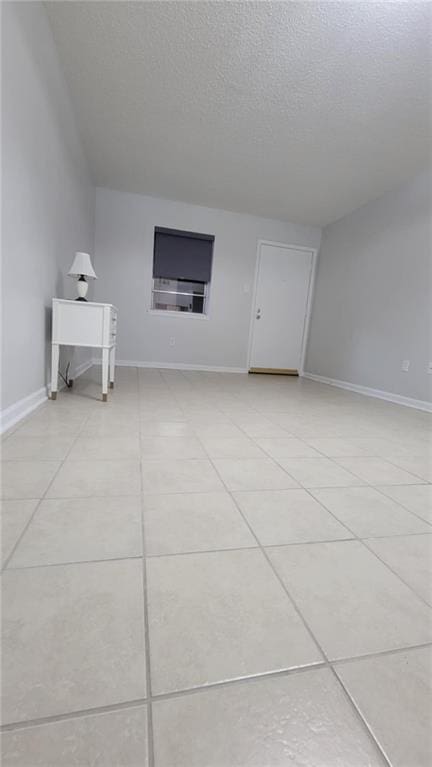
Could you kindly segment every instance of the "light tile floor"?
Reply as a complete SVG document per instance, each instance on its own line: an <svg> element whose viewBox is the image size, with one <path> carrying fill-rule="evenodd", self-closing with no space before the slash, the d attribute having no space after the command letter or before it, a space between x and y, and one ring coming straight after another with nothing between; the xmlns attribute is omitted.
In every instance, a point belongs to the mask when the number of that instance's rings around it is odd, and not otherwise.
<svg viewBox="0 0 432 767"><path fill-rule="evenodd" d="M427 414L307 381L287 378L121 368L107 405L101 402L97 367L9 432L2 443L3 669L3 767L376 767L429 767L432 762L430 728L432 660L431 574L432 546L431 417Z"/></svg>

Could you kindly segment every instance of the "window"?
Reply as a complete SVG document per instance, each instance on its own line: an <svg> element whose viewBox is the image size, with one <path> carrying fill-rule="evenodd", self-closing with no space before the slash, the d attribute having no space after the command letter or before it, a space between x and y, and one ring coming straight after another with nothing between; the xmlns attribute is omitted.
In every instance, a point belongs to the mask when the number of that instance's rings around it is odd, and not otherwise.
<svg viewBox="0 0 432 767"><path fill-rule="evenodd" d="M211 276L214 236L184 231L155 227L153 269L152 309L200 314L206 314Z"/></svg>

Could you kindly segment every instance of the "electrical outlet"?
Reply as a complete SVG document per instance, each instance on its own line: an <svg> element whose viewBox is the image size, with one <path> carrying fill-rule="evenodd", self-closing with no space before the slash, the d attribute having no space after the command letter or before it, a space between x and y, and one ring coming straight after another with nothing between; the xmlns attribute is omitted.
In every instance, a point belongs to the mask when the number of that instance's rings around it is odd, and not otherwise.
<svg viewBox="0 0 432 767"><path fill-rule="evenodd" d="M410 362L409 360L403 360L401 370L404 372L409 372Z"/></svg>
<svg viewBox="0 0 432 767"><path fill-rule="evenodd" d="M428 364L427 372L430 374L432 374L432 362L431 360Z"/></svg>
<svg viewBox="0 0 432 767"><path fill-rule="evenodd" d="M175 344L175 337L170 337L169 340L169 344L170 346L174 346Z"/></svg>

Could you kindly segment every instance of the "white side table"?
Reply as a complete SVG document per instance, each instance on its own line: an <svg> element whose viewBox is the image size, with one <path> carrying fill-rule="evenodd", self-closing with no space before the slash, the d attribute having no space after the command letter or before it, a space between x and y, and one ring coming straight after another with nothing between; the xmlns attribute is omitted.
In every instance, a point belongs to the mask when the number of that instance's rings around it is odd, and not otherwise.
<svg viewBox="0 0 432 767"><path fill-rule="evenodd" d="M110 304L58 299L53 299L52 332L51 392L51 399L57 399L58 383L59 349L60 345L73 346L78 346L102 349L102 401L107 401L109 380L110 388L114 387L116 341L117 331L117 308Z"/></svg>

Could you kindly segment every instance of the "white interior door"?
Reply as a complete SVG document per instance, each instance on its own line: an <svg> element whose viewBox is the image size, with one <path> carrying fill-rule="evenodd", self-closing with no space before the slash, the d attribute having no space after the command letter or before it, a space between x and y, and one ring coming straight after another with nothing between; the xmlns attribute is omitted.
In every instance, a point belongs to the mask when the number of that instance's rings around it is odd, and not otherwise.
<svg viewBox="0 0 432 767"><path fill-rule="evenodd" d="M297 249L289 246L262 243L259 248L257 281L255 303L253 318L250 369L256 368L299 371L301 366L302 347L311 277L313 255L311 251Z"/></svg>

